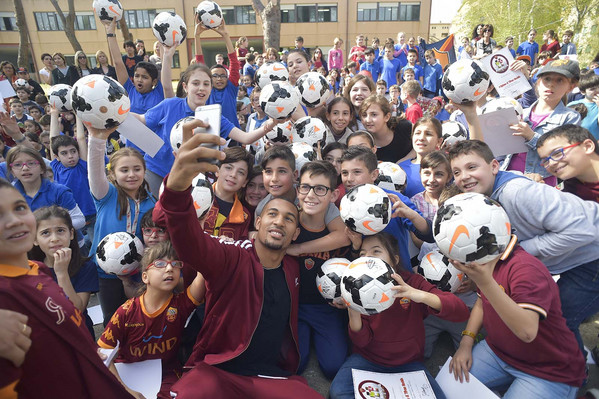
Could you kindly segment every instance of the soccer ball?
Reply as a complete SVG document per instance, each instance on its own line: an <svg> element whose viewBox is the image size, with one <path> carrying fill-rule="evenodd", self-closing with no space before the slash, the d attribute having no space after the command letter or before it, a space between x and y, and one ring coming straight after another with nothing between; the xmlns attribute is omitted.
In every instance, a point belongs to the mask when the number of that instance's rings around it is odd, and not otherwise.
<svg viewBox="0 0 599 399"><path fill-rule="evenodd" d="M378 187L389 190L398 192L402 192L405 190L407 182L407 175L404 170L395 163L391 162L382 162L378 164L379 174L375 182Z"/></svg>
<svg viewBox="0 0 599 399"><path fill-rule="evenodd" d="M297 78L296 87L298 88L301 98L301 102L308 107L314 108L326 103L332 92L330 89L329 84L324 76L317 72L308 72Z"/></svg>
<svg viewBox="0 0 599 399"><path fill-rule="evenodd" d="M295 157L295 167L298 172L300 171L303 165L309 162L313 161L317 159L317 154L313 147L308 144L304 143L296 143L291 144L291 149Z"/></svg>
<svg viewBox="0 0 599 399"><path fill-rule="evenodd" d="M394 272L390 265L378 258L370 257L360 257L349 264L343 274L341 284L341 295L344 301L348 306L364 315L372 315L377 314L391 307L394 302L394 292L391 288L399 284L391 277Z"/></svg>
<svg viewBox="0 0 599 399"><path fill-rule="evenodd" d="M183 18L173 12L164 11L155 16L152 26L153 33L159 42L169 47L177 46L183 42L187 35L187 28Z"/></svg>
<svg viewBox="0 0 599 399"><path fill-rule="evenodd" d="M468 132L462 123L454 121L447 121L442 124L442 131L443 147L452 146L459 141L468 139Z"/></svg>
<svg viewBox="0 0 599 399"><path fill-rule="evenodd" d="M15 80L14 84L17 88L26 87L27 83L27 80L23 79L24 78L20 78Z"/></svg>
<svg viewBox="0 0 599 399"><path fill-rule="evenodd" d="M341 296L341 289L340 285L342 276L346 268L350 263L350 261L344 258L331 258L323 263L321 267L317 272L316 283L318 291L320 292L324 299L330 302L341 304L343 303Z"/></svg>
<svg viewBox="0 0 599 399"><path fill-rule="evenodd" d="M284 82L289 80L289 73L286 67L282 63L278 62L271 61L267 62L258 69L255 75L255 79L258 86L262 89L271 83L276 82Z"/></svg>
<svg viewBox="0 0 599 399"><path fill-rule="evenodd" d="M417 269L417 272L425 278L429 282L438 288L443 291L455 293L459 287L464 277L464 273L461 272L452 265L447 257L435 250L425 255Z"/></svg>
<svg viewBox="0 0 599 399"><path fill-rule="evenodd" d="M443 76L442 83L442 87L445 94L449 99L458 104L461 104L472 101L476 101L486 94L490 81L489 74L485 71L482 63L478 60L466 59L461 59L450 65Z"/></svg>
<svg viewBox="0 0 599 399"><path fill-rule="evenodd" d="M392 207L390 199L384 190L372 184L363 184L354 187L344 195L340 203L340 215L345 224L353 231L366 235L372 235L381 231L387 226L391 219Z"/></svg>
<svg viewBox="0 0 599 399"><path fill-rule="evenodd" d="M290 143L290 137L296 133L295 125L291 121L288 121L278 124L270 131L263 137L274 143Z"/></svg>
<svg viewBox="0 0 599 399"><path fill-rule="evenodd" d="M196 9L196 13L198 17L198 20L202 22L206 27L211 28L215 28L221 25L223 18L222 11L219 5L212 1L206 0L199 3Z"/></svg>
<svg viewBox="0 0 599 399"><path fill-rule="evenodd" d="M181 119L175 123L172 128L170 134L170 141L171 147L174 153L177 153L182 144L183 137L182 136L183 132L182 129L184 124L195 119L193 116L188 116Z"/></svg>
<svg viewBox="0 0 599 399"><path fill-rule="evenodd" d="M140 239L133 234L126 232L117 232L105 236L100 242L96 250L96 257L98 265L108 274L125 275L131 274L138 269L142 258L144 248Z"/></svg>
<svg viewBox="0 0 599 399"><path fill-rule="evenodd" d="M268 116L274 119L284 119L290 117L299 105L299 95L295 87L287 82L275 82L265 86L262 90L259 98L260 106Z"/></svg>
<svg viewBox="0 0 599 399"><path fill-rule="evenodd" d="M71 93L71 100L73 109L81 119L84 125L99 129L108 129L120 125L126 118L129 112L130 106L130 102L125 89L115 80L107 76L98 74L92 74L81 78L74 84Z"/></svg>
<svg viewBox="0 0 599 399"><path fill-rule="evenodd" d="M298 119L295 124L296 134L290 136L291 142L304 142L316 148L319 142L321 150L326 146L328 137L328 129L321 119L313 117L308 116Z"/></svg>
<svg viewBox="0 0 599 399"><path fill-rule="evenodd" d="M205 216L212 206L214 199L214 195L211 183L203 173L199 173L192 181L191 186L192 187L191 194L193 200L193 204L196 211L197 218L200 219ZM162 182L159 189L159 197L161 196L164 190L164 182Z"/></svg>
<svg viewBox="0 0 599 399"><path fill-rule="evenodd" d="M486 263L500 257L506 249L511 239L511 227L509 219L506 213L498 203L482 194L474 193L463 193L449 199L438 210L433 223L433 235L441 253L450 258L463 263L470 262Z"/></svg>
<svg viewBox="0 0 599 399"><path fill-rule="evenodd" d="M517 118L521 121L523 117L523 109L518 101L512 98L508 97L501 97L492 100L483 105L480 111L480 114L484 114L496 111L502 109L512 109L515 111Z"/></svg>
<svg viewBox="0 0 599 399"><path fill-rule="evenodd" d="M115 20L120 21L123 16L123 7L119 0L95 0L92 4L94 11L100 20L101 21L110 21Z"/></svg>
<svg viewBox="0 0 599 399"><path fill-rule="evenodd" d="M70 111L73 109L71 103L71 93L72 87L66 84L58 84L51 87L49 93L49 102L53 107L62 112Z"/></svg>

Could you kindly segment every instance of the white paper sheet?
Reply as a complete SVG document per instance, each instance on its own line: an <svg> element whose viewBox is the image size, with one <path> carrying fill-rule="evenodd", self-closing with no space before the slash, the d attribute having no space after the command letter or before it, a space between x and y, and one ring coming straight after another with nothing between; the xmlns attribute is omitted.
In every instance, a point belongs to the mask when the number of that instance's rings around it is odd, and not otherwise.
<svg viewBox="0 0 599 399"><path fill-rule="evenodd" d="M116 368L122 381L132 390L142 393L146 399L155 399L160 389L162 381L162 368L160 359L154 359L133 363L115 363Z"/></svg>
<svg viewBox="0 0 599 399"><path fill-rule="evenodd" d="M453 357L449 357L437 376L436 381L440 386L447 398L448 399L462 399L466 398L487 399L497 399L498 397L482 383L471 374L469 374L469 382L464 381L463 383L456 381L452 373L449 372L449 364L452 358Z"/></svg>
<svg viewBox="0 0 599 399"><path fill-rule="evenodd" d="M424 371L418 371L402 373L379 373L360 370L352 369L355 399L369 399L375 397L379 398L398 399L432 399L436 398L431 385Z"/></svg>
<svg viewBox="0 0 599 399"><path fill-rule="evenodd" d="M500 96L515 98L531 89L530 84L522 72L509 70L509 67L514 61L509 49L506 47L481 59L485 69L490 76L491 81L496 89Z"/></svg>
<svg viewBox="0 0 599 399"><path fill-rule="evenodd" d="M518 123L518 119L513 109L501 109L496 111L479 115L479 119L485 142L489 145L495 157L504 155L520 153L529 151L524 138L520 136L513 136L514 132L510 129L510 125Z"/></svg>
<svg viewBox="0 0 599 399"><path fill-rule="evenodd" d="M88 315L89 315L91 319L93 324L95 325L103 323L103 318L104 318L102 310L100 305L98 305L87 308Z"/></svg>
<svg viewBox="0 0 599 399"><path fill-rule="evenodd" d="M120 341L117 341L117 345L113 349L109 349L101 348L99 349L101 353L103 353L107 358L103 361L106 366L109 367L111 363L118 353L118 351L120 347Z"/></svg>
<svg viewBox="0 0 599 399"><path fill-rule="evenodd" d="M129 114L123 123L117 129L119 133L123 135L126 139L131 141L149 155L153 157L165 143L159 136L146 126L130 113Z"/></svg>
<svg viewBox="0 0 599 399"><path fill-rule="evenodd" d="M4 98L8 98L16 96L16 93L13 87L9 81L5 79L0 81L0 95Z"/></svg>

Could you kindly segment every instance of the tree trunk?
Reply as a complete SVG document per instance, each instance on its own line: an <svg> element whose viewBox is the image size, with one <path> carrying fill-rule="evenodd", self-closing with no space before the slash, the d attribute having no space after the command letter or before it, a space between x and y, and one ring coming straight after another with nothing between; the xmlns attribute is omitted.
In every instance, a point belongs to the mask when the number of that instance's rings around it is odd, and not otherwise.
<svg viewBox="0 0 599 399"><path fill-rule="evenodd" d="M82 51L82 48L76 37L75 32L74 24L75 20L74 0L68 0L68 14L65 16L60 7L57 0L50 0L50 1L56 10L65 30L65 33L72 47L75 52Z"/></svg>
<svg viewBox="0 0 599 399"><path fill-rule="evenodd" d="M23 5L21 0L14 0L16 23L19 31L20 43L19 41L18 56L17 63L19 67L29 67L30 45L28 35L28 30Z"/></svg>
<svg viewBox="0 0 599 399"><path fill-rule="evenodd" d="M132 41L133 37L131 33L129 32L128 27L125 16L125 11L123 11L123 16L119 22L119 24L122 34L124 41Z"/></svg>
<svg viewBox="0 0 599 399"><path fill-rule="evenodd" d="M260 0L252 0L254 10L260 18L262 26L263 34L264 50L273 47L278 51L280 47L280 33L281 23L280 0L269 0L265 7Z"/></svg>

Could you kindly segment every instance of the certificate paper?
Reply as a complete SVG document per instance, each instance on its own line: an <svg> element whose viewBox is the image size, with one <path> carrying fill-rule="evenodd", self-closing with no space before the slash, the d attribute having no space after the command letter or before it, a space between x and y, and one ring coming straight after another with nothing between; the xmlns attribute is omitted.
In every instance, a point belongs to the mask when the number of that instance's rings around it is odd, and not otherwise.
<svg viewBox="0 0 599 399"><path fill-rule="evenodd" d="M369 399L373 398L384 399L436 399L432 387L424 371L418 371L402 373L379 373L353 369L352 370L354 389L356 399Z"/></svg>
<svg viewBox="0 0 599 399"><path fill-rule="evenodd" d="M509 70L509 67L514 61L509 49L506 47L481 59L485 70L490 76L491 81L501 97L506 97L515 98L531 89L530 84L522 72Z"/></svg>
<svg viewBox="0 0 599 399"><path fill-rule="evenodd" d="M488 399L498 399L498 397L475 377L471 374L469 374L469 382L464 381L463 383L456 381L453 374L449 372L449 364L452 358L453 357L449 357L437 376L436 381L440 386L447 398L448 399L461 399L465 398Z"/></svg>

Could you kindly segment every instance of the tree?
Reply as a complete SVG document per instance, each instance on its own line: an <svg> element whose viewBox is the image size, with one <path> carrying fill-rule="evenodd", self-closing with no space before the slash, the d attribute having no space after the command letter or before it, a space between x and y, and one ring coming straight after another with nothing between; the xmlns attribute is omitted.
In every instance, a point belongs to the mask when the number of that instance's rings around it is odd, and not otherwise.
<svg viewBox="0 0 599 399"><path fill-rule="evenodd" d="M50 1L56 10L57 14L61 21L65 31L66 36L75 52L82 51L82 48L76 37L75 32L74 25L75 19L74 0L67 0L68 6L68 14L65 16L57 0L50 0Z"/></svg>
<svg viewBox="0 0 599 399"><path fill-rule="evenodd" d="M16 24L18 28L19 32L20 40L19 44L18 53L17 63L19 67L29 67L30 46L24 8L21 0L14 0L15 13L16 19Z"/></svg>
<svg viewBox="0 0 599 399"><path fill-rule="evenodd" d="M127 23L126 22L125 16L123 14L123 16L119 22L119 26L121 30L124 41L132 41L133 37L131 33L129 32Z"/></svg>
<svg viewBox="0 0 599 399"><path fill-rule="evenodd" d="M266 7L261 0L252 0L252 5L254 10L261 20L264 40L264 49L272 47L278 50L280 47L280 35L281 21L280 0L268 0Z"/></svg>

